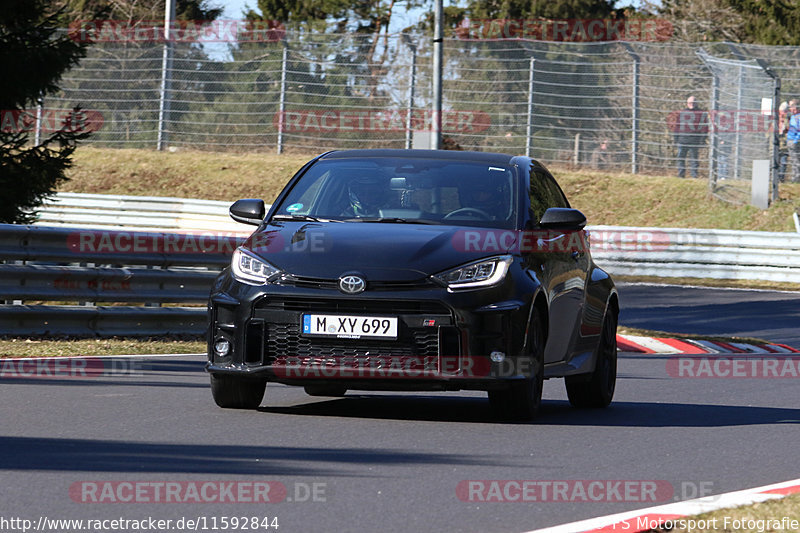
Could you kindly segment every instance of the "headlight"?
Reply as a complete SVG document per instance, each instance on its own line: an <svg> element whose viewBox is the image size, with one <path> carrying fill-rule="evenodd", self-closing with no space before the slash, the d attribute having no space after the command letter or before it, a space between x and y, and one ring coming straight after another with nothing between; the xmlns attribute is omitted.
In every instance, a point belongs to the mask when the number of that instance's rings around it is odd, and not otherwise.
<svg viewBox="0 0 800 533"><path fill-rule="evenodd" d="M266 284L268 280L280 272L280 270L260 259L250 253L245 251L241 248L237 248L233 255L231 265L233 274L236 279L243 282L254 285L261 285Z"/></svg>
<svg viewBox="0 0 800 533"><path fill-rule="evenodd" d="M513 257L507 255L483 260L465 265L433 276L437 280L452 290L468 289L482 287L488 287L499 283L504 279L513 260Z"/></svg>

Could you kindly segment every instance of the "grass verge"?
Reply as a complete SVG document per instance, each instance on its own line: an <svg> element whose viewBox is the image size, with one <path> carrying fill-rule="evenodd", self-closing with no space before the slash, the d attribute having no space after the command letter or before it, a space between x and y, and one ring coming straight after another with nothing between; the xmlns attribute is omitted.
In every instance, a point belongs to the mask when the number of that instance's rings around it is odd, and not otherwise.
<svg viewBox="0 0 800 533"><path fill-rule="evenodd" d="M649 276L628 276L614 275L613 278L616 283L642 283L666 285L673 285L696 286L715 288L728 288L755 289L777 291L788 291L800 293L800 284L796 283L763 281L755 280L716 279L706 278L668 278Z"/></svg>
<svg viewBox="0 0 800 533"><path fill-rule="evenodd" d="M232 201L241 198L261 198L271 203L287 181L313 154L295 154L283 155L250 153L244 154L195 151L161 152L147 150L96 148L83 146L74 153L74 167L67 172L70 179L59 190L84 193L182 197ZM764 212L752 206L737 206L723 202L709 195L707 181L699 180L590 171L578 171L555 167L553 172L574 206L586 214L590 224L657 227L708 228L772 231L795 231L791 213L800 206L800 184L781 184L780 199Z"/></svg>
<svg viewBox="0 0 800 533"><path fill-rule="evenodd" d="M205 353L206 345L204 341L191 339L156 338L141 339L131 338L86 339L67 338L0 338L0 357L32 357L75 356L126 355L193 353Z"/></svg>

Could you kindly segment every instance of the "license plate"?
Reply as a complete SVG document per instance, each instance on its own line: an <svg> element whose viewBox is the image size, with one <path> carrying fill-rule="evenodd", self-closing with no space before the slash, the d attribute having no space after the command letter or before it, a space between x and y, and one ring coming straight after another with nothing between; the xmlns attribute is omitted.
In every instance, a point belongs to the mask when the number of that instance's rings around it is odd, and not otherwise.
<svg viewBox="0 0 800 533"><path fill-rule="evenodd" d="M305 314L302 318L302 329L303 335L358 339L363 338L397 339L398 319L394 317L381 317Z"/></svg>

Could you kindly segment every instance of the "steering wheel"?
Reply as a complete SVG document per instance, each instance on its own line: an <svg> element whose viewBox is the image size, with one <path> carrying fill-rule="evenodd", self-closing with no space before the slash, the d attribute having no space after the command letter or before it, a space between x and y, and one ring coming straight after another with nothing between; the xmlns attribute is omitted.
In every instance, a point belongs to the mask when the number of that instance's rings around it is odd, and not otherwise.
<svg viewBox="0 0 800 533"><path fill-rule="evenodd" d="M465 207L454 210L443 217L444 220L450 219L462 214L467 214L472 217L479 217L484 220L491 220L491 215L481 209L469 207Z"/></svg>

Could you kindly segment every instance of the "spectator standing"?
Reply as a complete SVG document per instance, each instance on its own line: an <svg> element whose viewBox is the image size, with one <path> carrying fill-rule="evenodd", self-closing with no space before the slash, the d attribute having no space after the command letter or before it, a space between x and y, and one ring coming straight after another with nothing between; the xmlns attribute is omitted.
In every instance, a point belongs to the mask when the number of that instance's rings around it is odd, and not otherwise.
<svg viewBox="0 0 800 533"><path fill-rule="evenodd" d="M789 123L787 133L787 146L789 154L789 158L791 165L791 181L795 183L800 181L800 114L798 113L797 100L790 100L788 113L789 115Z"/></svg>
<svg viewBox="0 0 800 533"><path fill-rule="evenodd" d="M611 156L608 150L608 141L604 139L592 152L590 162L592 169L605 170L609 168L611 164Z"/></svg>
<svg viewBox="0 0 800 533"><path fill-rule="evenodd" d="M692 178L698 178L699 154L699 149L704 146L708 132L708 114L697 106L695 97L691 96L687 98L686 108L672 114L669 121L670 128L673 133L678 152L678 177L685 178L687 159L689 164Z"/></svg>

